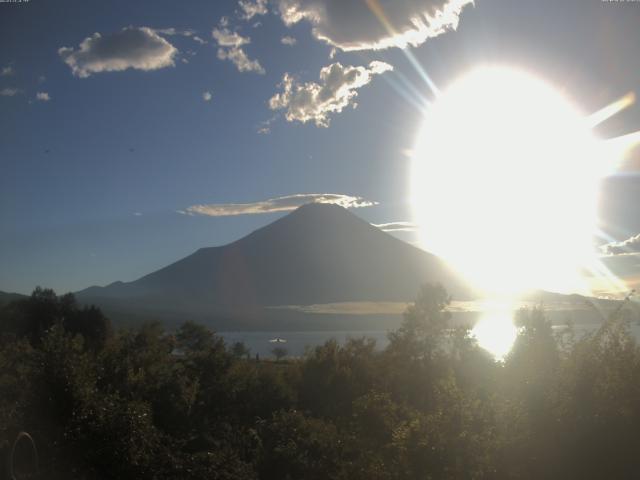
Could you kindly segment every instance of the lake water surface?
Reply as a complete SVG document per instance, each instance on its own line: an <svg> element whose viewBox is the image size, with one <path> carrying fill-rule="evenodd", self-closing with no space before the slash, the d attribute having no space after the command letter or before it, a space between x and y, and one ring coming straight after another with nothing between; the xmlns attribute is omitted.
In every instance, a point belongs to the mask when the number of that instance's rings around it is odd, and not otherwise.
<svg viewBox="0 0 640 480"><path fill-rule="evenodd" d="M272 351L276 346L284 347L290 356L298 357L304 354L306 348L312 348L322 344L331 339L337 340L339 344L344 344L348 339L365 337L375 339L377 349L384 349L388 344L388 330L368 330L366 331L313 331L291 332L286 331L278 332L219 332L229 346L241 340L250 350L252 356L258 355L263 358L272 357ZM577 338L599 327L599 324L583 324L574 326L574 330ZM640 342L640 325L633 324L630 329L636 340ZM276 338L285 339L285 343L269 342ZM554 330L558 331L567 328L563 326L553 326Z"/></svg>

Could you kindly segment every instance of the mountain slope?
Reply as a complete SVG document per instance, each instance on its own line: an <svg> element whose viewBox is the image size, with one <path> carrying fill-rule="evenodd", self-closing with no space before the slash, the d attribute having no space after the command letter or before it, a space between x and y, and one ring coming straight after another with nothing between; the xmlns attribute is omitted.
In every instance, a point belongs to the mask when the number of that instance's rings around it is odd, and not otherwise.
<svg viewBox="0 0 640 480"><path fill-rule="evenodd" d="M9 293L1 291L0 292L0 306L7 304L13 301L23 299L28 297L26 296L21 294L13 293Z"/></svg>
<svg viewBox="0 0 640 480"><path fill-rule="evenodd" d="M440 259L390 236L339 206L322 204L309 204L229 245L202 249L168 266L130 283L117 282L106 287L93 287L77 293L80 300L102 304L119 304L151 310L189 314L249 313L265 306L298 305L351 301L411 301L420 285L427 281L440 281L457 299L468 298L467 287Z"/></svg>

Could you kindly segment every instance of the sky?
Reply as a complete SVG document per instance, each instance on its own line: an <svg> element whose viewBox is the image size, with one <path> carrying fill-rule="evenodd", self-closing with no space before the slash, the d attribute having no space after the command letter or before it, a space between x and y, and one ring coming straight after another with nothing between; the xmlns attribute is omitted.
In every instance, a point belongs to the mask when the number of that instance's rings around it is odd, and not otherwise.
<svg viewBox="0 0 640 480"><path fill-rule="evenodd" d="M412 149L425 117L425 103L459 76L478 66L497 64L528 70L555 87L588 115L631 92L640 93L640 2L588 0L394 0L273 0L163 1L31 0L0 3L0 291L28 293L38 284L62 293L118 281L131 281L206 246L224 245L310 201L337 203L404 240L417 243L409 191ZM603 181L598 213L605 236L598 246L603 262L631 288L640 283L640 151L629 151L623 169ZM597 127L598 136L609 138L640 130L640 107L635 103Z"/></svg>

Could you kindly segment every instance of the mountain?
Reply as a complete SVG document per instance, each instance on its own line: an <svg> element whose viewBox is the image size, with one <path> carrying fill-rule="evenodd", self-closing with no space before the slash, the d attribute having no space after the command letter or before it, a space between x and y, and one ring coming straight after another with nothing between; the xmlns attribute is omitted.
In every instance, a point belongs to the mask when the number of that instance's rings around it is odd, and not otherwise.
<svg viewBox="0 0 640 480"><path fill-rule="evenodd" d="M13 301L25 298L28 298L24 295L15 293L9 293L0 291L0 306L7 304Z"/></svg>
<svg viewBox="0 0 640 480"><path fill-rule="evenodd" d="M232 317L258 317L264 314L264 306L303 305L353 301L412 301L423 282L441 282L456 299L469 298L469 290L462 280L437 257L390 236L340 206L325 204L308 204L245 237L225 246L204 248L170 265L132 282L116 282L105 287L91 287L76 294L84 303L94 303L107 310L162 317L218 319Z"/></svg>

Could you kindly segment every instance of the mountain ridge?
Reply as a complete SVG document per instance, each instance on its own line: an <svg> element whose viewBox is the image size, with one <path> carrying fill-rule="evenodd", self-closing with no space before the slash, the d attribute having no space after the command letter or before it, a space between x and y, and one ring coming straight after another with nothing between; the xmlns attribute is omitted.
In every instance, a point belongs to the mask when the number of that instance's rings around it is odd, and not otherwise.
<svg viewBox="0 0 640 480"><path fill-rule="evenodd" d="M301 305L353 301L412 301L422 283L429 281L442 283L458 300L468 297L470 290L464 281L439 258L393 237L338 205L308 204L227 245L201 248L187 256L131 282L115 282L105 287L90 287L77 293L79 300L98 304L119 303L124 306L167 311L172 310L185 315L256 315L266 307L282 305Z"/></svg>

